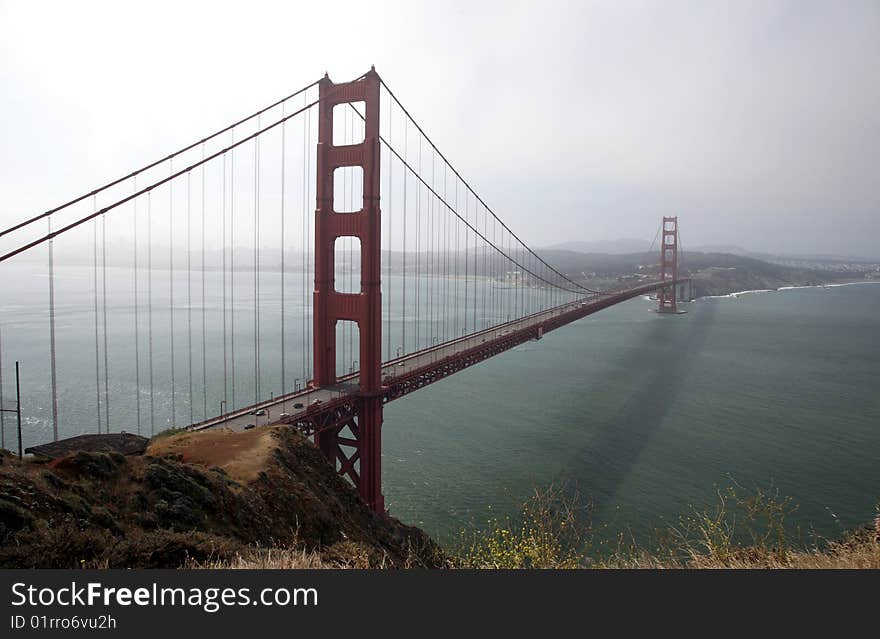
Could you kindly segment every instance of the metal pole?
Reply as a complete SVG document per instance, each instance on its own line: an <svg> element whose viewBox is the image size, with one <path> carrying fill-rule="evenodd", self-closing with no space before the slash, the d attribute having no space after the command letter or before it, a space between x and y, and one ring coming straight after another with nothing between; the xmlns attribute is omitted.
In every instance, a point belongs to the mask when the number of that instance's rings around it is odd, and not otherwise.
<svg viewBox="0 0 880 639"><path fill-rule="evenodd" d="M17 420L18 442L18 449L19 459L21 460L23 456L22 447L22 433L21 410L20 387L19 361L15 362L16 380Z"/></svg>

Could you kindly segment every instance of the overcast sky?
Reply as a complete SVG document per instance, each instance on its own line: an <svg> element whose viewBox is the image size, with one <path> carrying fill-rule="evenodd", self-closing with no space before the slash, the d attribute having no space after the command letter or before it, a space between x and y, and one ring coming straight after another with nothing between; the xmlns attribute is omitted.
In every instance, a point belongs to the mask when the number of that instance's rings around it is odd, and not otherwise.
<svg viewBox="0 0 880 639"><path fill-rule="evenodd" d="M537 246L578 239L652 238L662 214L678 214L687 245L721 244L782 253L828 253L880 256L880 1L593 2L306 2L53 2L0 0L0 93L2 138L0 224L5 225L46 209L196 139L306 84L326 71L339 82L360 75L372 63L452 162L516 232Z"/></svg>

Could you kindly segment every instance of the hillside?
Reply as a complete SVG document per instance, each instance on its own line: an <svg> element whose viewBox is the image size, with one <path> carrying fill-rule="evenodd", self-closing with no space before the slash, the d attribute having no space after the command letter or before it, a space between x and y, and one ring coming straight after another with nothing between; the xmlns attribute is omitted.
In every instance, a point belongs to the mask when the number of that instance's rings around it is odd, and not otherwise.
<svg viewBox="0 0 880 639"><path fill-rule="evenodd" d="M595 528L582 516L585 511L562 490L537 491L518 516L489 521L487 527L462 534L463 546L443 552L423 531L366 509L349 483L339 478L312 444L288 427L264 427L238 433L228 431L186 432L154 438L144 456L99 452L75 452L50 462L17 459L7 452L0 453L0 568L144 568L149 567L254 568L880 568L880 517L839 540L817 543L790 536L784 521L796 506L772 492L719 491L720 507L682 517L677 526L659 530L656 544L644 548L629 542L627 534Z"/></svg>
<svg viewBox="0 0 880 639"><path fill-rule="evenodd" d="M325 565L360 567L440 566L444 563L440 549L419 529L406 526L392 517L377 515L364 506L351 486L332 470L316 447L288 427L266 427L240 433L225 431L176 434L154 440L144 456L77 452L50 462L19 460L5 451L0 458L0 567L176 567L193 562L230 561L256 548L276 548L307 553Z"/></svg>
<svg viewBox="0 0 880 639"><path fill-rule="evenodd" d="M680 274L693 278L694 296L723 295L744 290L775 289L786 286L807 286L841 281L852 278L852 274L781 265L741 255L720 253L685 252L680 257ZM621 254L585 253L563 250L543 251L542 256L568 274L585 278L588 285L604 288L614 287L619 277L633 274L652 275L658 271L658 260L654 252Z"/></svg>

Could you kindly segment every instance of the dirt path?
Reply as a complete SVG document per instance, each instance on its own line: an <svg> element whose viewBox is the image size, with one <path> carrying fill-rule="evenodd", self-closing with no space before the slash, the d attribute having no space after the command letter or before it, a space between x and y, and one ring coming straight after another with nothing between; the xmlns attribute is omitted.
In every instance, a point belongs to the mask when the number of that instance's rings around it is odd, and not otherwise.
<svg viewBox="0 0 880 639"><path fill-rule="evenodd" d="M181 455L182 461L209 467L220 467L230 476L245 483L254 480L265 467L267 459L277 446L277 440L272 435L273 427L259 427L248 431L236 432L228 430L213 430L183 433L158 440L149 446L147 454L158 456Z"/></svg>

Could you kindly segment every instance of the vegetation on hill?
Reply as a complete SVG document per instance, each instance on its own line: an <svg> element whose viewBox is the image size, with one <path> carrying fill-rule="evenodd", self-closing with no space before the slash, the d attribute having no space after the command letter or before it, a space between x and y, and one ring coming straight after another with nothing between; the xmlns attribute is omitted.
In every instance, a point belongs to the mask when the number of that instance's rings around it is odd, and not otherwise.
<svg viewBox="0 0 880 639"><path fill-rule="evenodd" d="M190 563L232 560L261 548L295 549L330 565L360 567L442 566L442 552L427 535L390 517L374 514L361 502L353 488L329 467L319 450L290 427L267 427L241 433L223 432L171 434L153 443L145 456L76 452L51 462L20 460L5 452L0 457L0 567L176 567Z"/></svg>
<svg viewBox="0 0 880 639"><path fill-rule="evenodd" d="M603 528L595 529L585 518L585 509L579 505L577 497L556 489L536 493L524 504L520 516L491 520L485 529L464 534L455 562L458 567L499 569L642 568L656 569L719 568L801 568L880 568L880 505L874 522L847 534L840 540L803 539L799 530L790 526L785 519L796 509L790 499L781 497L777 491L757 489L747 492L737 485L718 491L718 503L710 510L697 510L680 518L678 524L655 530L653 544L639 545L624 530L613 533Z"/></svg>
<svg viewBox="0 0 880 639"><path fill-rule="evenodd" d="M693 297L728 294L748 290L776 289L787 286L810 286L840 281L853 277L846 273L786 266L740 255L720 253L685 252L680 255L680 275L693 278ZM621 285L621 278L635 275L654 276L658 270L658 257L655 252L624 254L591 254L560 250L545 251L542 255L562 271L581 278L593 287L606 289Z"/></svg>
<svg viewBox="0 0 880 639"><path fill-rule="evenodd" d="M18 459L7 452L0 454L0 567L383 568L574 569L587 568L880 568L880 510L875 521L837 541L805 540L787 523L794 506L775 491L743 491L738 485L718 492L717 506L682 517L676 525L656 530L652 544L639 545L626 533L591 526L589 511L572 491L553 489L537 493L525 503L519 516L491 520L484 529L463 533L459 547L444 552L422 531L366 509L351 485L335 473L317 449L290 427L265 427L239 433L220 431L166 433L152 441L146 455L128 457L115 453L74 452L51 462Z"/></svg>

